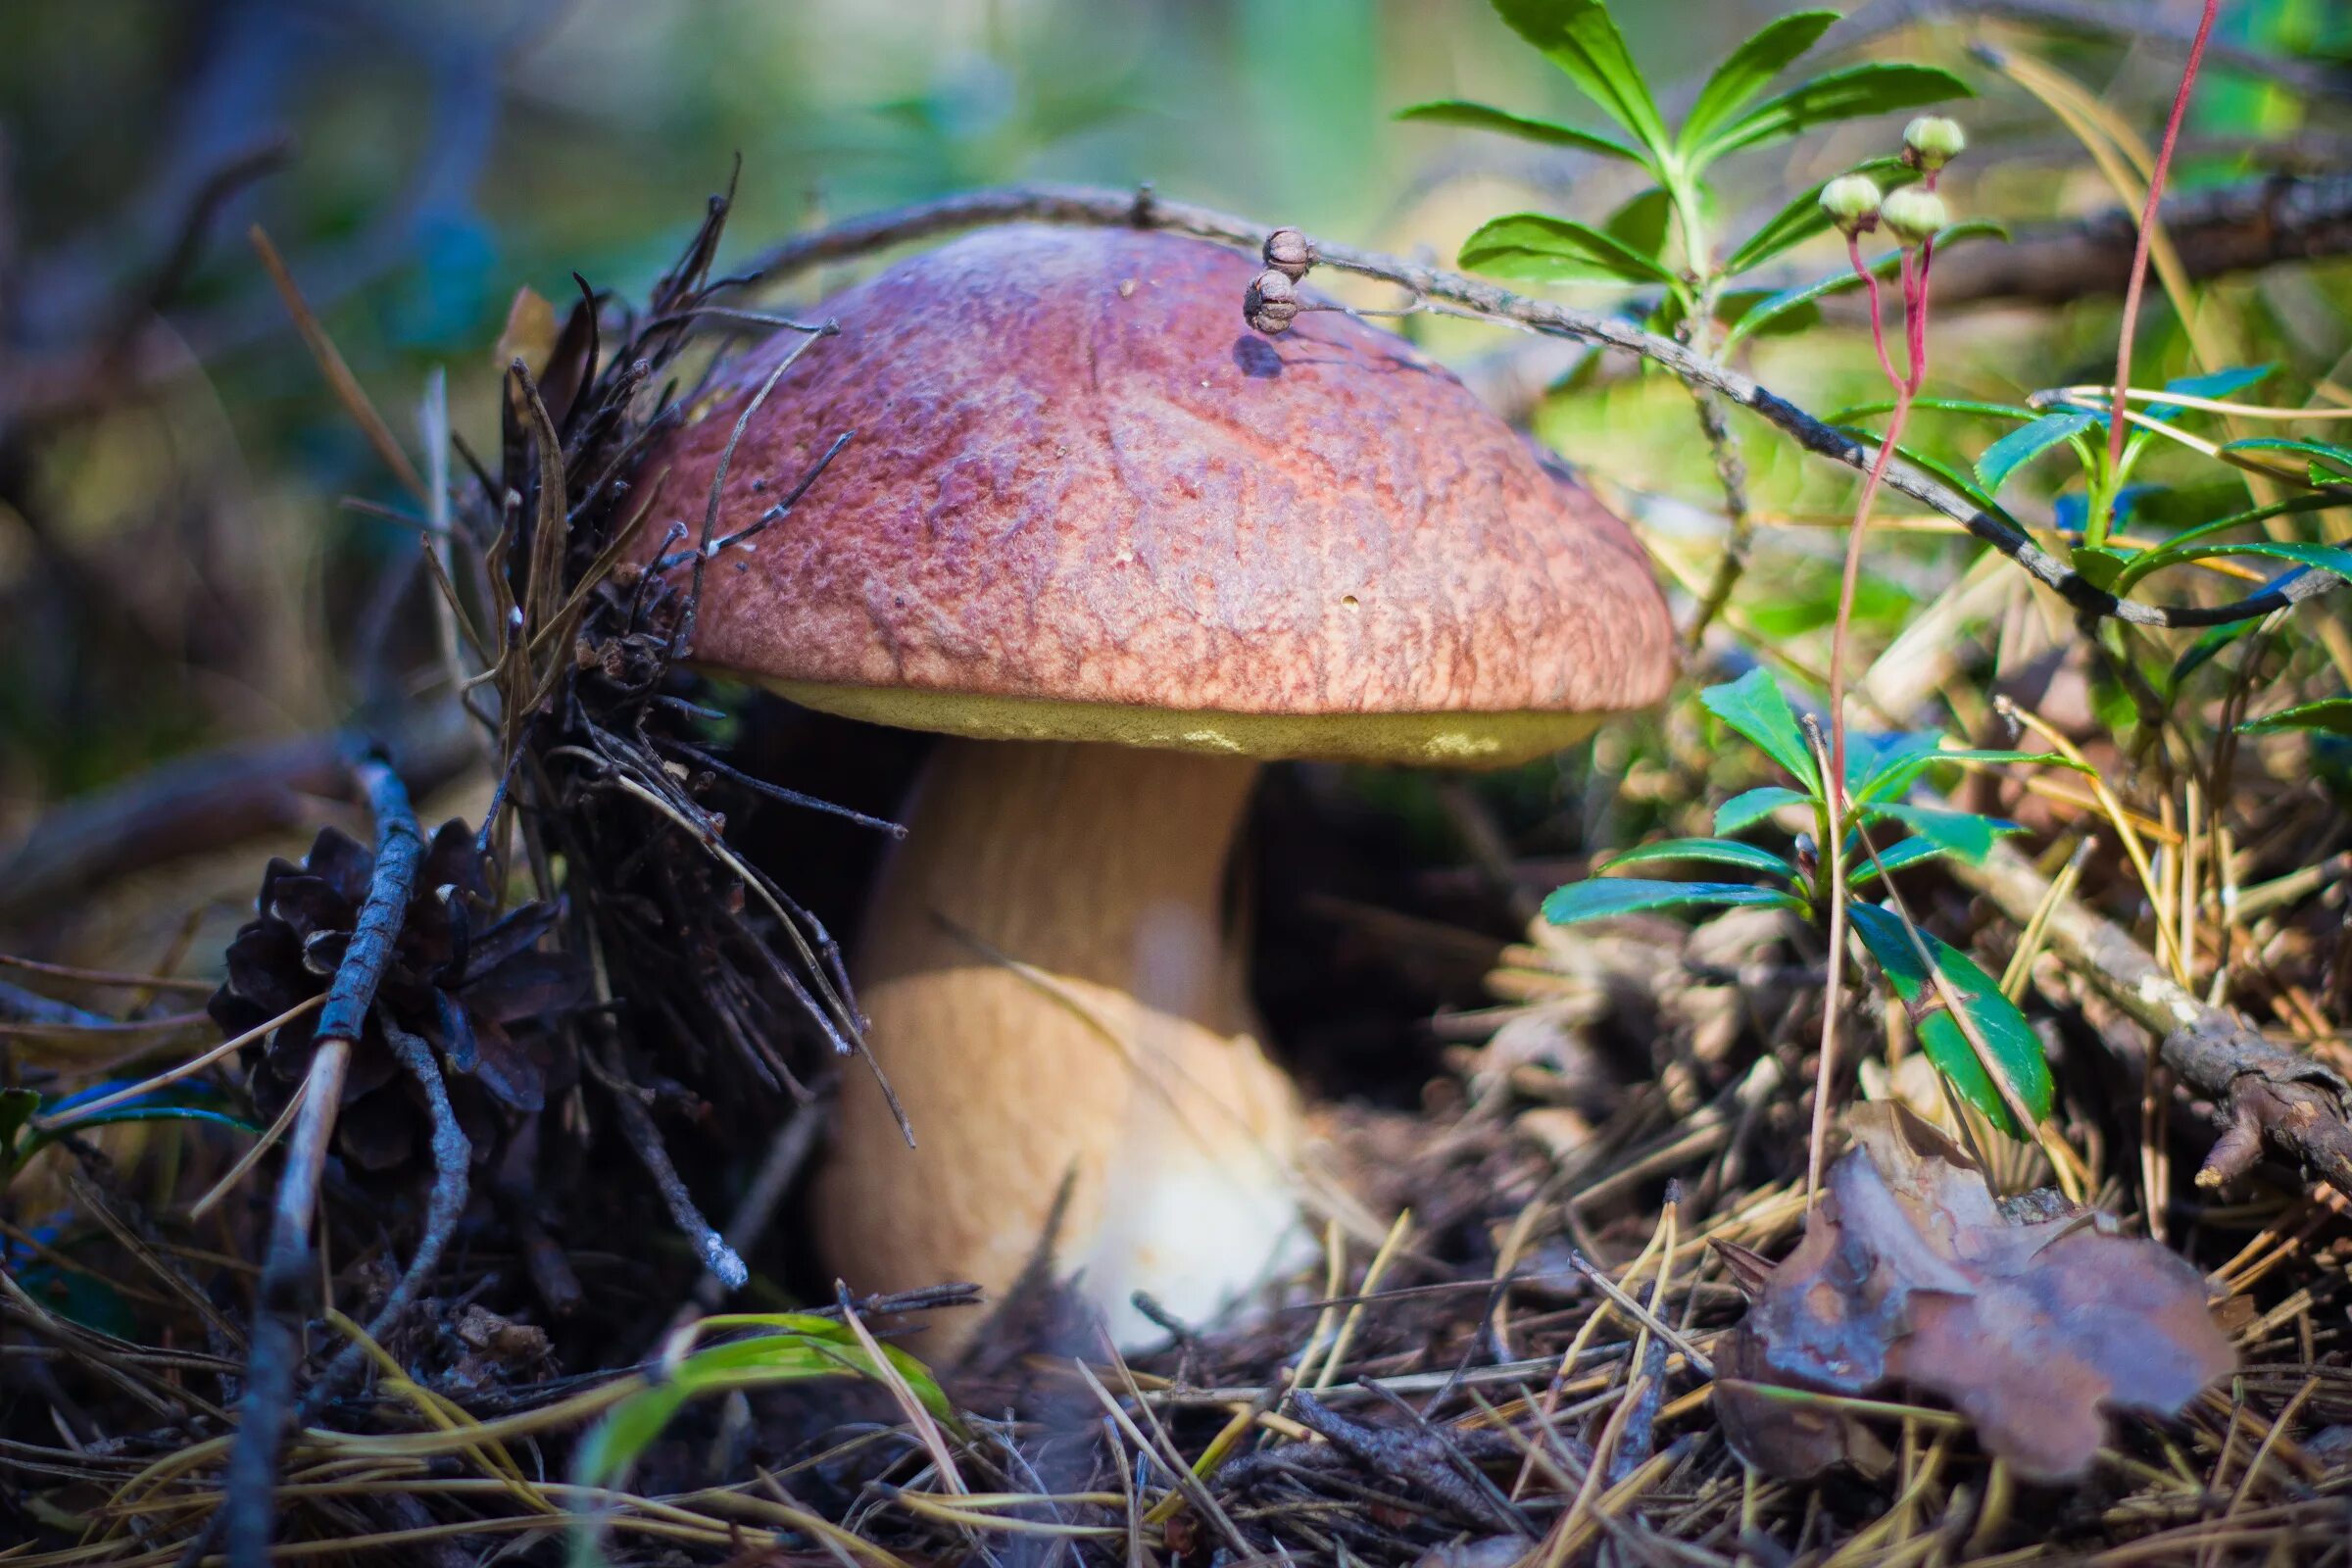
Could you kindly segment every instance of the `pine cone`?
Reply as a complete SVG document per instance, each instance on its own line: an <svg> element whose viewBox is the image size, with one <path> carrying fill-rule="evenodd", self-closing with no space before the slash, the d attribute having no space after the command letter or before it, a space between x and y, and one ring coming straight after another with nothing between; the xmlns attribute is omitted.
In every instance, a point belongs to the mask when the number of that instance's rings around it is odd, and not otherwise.
<svg viewBox="0 0 2352 1568"><path fill-rule="evenodd" d="M586 975L578 961L539 946L558 916L552 904L530 903L497 917L470 828L454 819L437 831L423 858L402 931L349 1069L336 1134L337 1152L362 1170L389 1175L422 1158L429 1137L429 1114L420 1089L401 1067L381 1033L384 1019L427 1041L439 1054L454 1105L478 1164L487 1162L520 1122L542 1109L552 1081L560 1088L573 1075L564 1036L552 1023L586 998ZM241 927L227 949L227 979L207 1004L225 1036L246 1033L326 988L346 951L374 867L372 852L332 827L322 830L300 866L274 858L264 872L256 919ZM307 1072L315 1045L316 1013L277 1029L243 1053L251 1097L264 1118L282 1111Z"/></svg>

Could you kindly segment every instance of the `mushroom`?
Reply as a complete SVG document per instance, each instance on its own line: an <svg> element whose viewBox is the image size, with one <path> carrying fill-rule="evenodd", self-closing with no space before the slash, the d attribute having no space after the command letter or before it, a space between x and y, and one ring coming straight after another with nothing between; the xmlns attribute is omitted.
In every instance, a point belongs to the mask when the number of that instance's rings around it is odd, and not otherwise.
<svg viewBox="0 0 2352 1568"><path fill-rule="evenodd" d="M744 430L724 479L716 538L754 520L846 431L855 436L790 514L709 562L693 656L819 710L943 734L902 815L909 833L881 873L852 963L872 1053L910 1118L910 1150L875 1084L847 1085L814 1210L824 1259L858 1290L893 1291L958 1279L1004 1291L1052 1228L1053 1258L1131 1340L1148 1327L1129 1295L1146 1290L1179 1317L1204 1318L1261 1276L1298 1225L1300 1112L1293 1088L1263 1053L1232 919L1228 858L1259 766L1278 758L1474 767L1514 764L1581 739L1607 713L1654 704L1671 680L1671 626L1642 553L1622 524L1404 341L1336 312L1306 316L1278 343L1247 331L1238 311L1251 266L1223 247L1162 233L1012 226L983 231L896 266L825 306L843 331L795 366ZM789 344L751 353L648 465L694 518L743 409Z"/></svg>

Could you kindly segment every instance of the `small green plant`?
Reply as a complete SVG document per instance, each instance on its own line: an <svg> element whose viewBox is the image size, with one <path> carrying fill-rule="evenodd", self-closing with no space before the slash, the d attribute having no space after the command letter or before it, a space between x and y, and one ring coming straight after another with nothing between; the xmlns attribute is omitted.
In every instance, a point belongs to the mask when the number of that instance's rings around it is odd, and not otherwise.
<svg viewBox="0 0 2352 1568"><path fill-rule="evenodd" d="M1905 868L1944 857L1979 862L2017 825L1997 818L1908 803L1906 793L1933 767L1961 763L2069 763L2057 756L1985 749L1950 749L1936 732L1848 736L1844 799L1834 828L1851 865L1844 916L1913 1018L1925 1054L1958 1096L2008 1136L2029 1141L2052 1102L2052 1082L2038 1040L2019 1010L1972 958L1864 896ZM1761 668L1699 693L1700 704L1796 781L1747 790L1722 803L1713 815L1714 837L1674 839L1640 846L1609 858L1598 877L1558 888L1544 902L1544 918L1563 925L1647 910L1677 907L1774 906L1829 927L1833 890L1818 847L1831 842L1833 808L1824 781L1822 759L1772 674ZM1761 880L1724 881L1644 880L1615 875L1631 866L1689 861L1736 868ZM1768 824L1785 808L1809 812L1811 831L1796 835L1787 855L1731 836ZM1967 1018L1955 1019L1943 1000L1946 989Z"/></svg>
<svg viewBox="0 0 2352 1568"><path fill-rule="evenodd" d="M962 1428L950 1400L924 1363L895 1347L876 1344L843 1321L808 1313L719 1314L701 1319L679 1335L644 1386L622 1397L582 1440L572 1459L576 1481L586 1488L617 1487L689 1400L709 1395L816 1379L860 1377L904 1393L931 1422L960 1435ZM576 1568L589 1568L603 1561L597 1514L584 1510L574 1522L569 1562ZM754 1330L744 1337L696 1349L690 1348L700 1335Z"/></svg>
<svg viewBox="0 0 2352 1568"><path fill-rule="evenodd" d="M45 1107L39 1092L22 1088L0 1090L0 1187L16 1176L35 1155L68 1134L107 1125L143 1122L198 1122L228 1127L258 1137L265 1129L219 1106L220 1095L201 1085L171 1086L94 1110L76 1113L78 1108L118 1095L126 1085L109 1082L95 1085Z"/></svg>
<svg viewBox="0 0 2352 1568"><path fill-rule="evenodd" d="M1789 330L1816 319L1815 301L1858 282L1844 272L1799 288L1732 290L1729 284L1831 227L1821 200L1830 180L1806 190L1726 252L1716 242L1712 223L1718 204L1708 176L1721 161L1837 122L1971 96L1962 79L1936 66L1868 61L1805 79L1759 103L1758 95L1812 48L1838 17L1824 9L1775 19L1733 51L1711 74L1679 126L1668 126L1603 0L1493 0L1499 18L1552 62L1624 134L1592 131L1457 99L1426 103L1399 112L1402 120L1488 130L1634 163L1655 181L1597 225L1537 212L1507 215L1485 223L1460 249L1462 266L1496 276L1545 282L1621 282L1661 288L1653 328L1678 331L1702 353L1728 348L1760 329ZM1920 176L1899 159L1872 159L1857 170L1890 188ZM1994 224L1972 223L1944 229L1941 244L1999 231ZM1880 276L1896 266L1898 251L1870 263Z"/></svg>

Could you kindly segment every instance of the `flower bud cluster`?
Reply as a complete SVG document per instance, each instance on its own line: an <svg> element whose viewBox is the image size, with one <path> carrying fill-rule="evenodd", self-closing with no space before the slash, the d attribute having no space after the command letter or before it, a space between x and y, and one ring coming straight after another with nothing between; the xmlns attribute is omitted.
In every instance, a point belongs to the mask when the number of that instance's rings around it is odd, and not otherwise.
<svg viewBox="0 0 2352 1568"><path fill-rule="evenodd" d="M1819 205L1835 226L1849 238L1884 227L1904 249L1917 248L1948 225L1951 220L1945 204L1934 188L1938 172L1966 149L1966 135L1956 122L1940 117L1918 117L1906 127L1902 162L1926 175L1925 183L1886 193L1866 174L1852 173L1830 180L1822 189Z"/></svg>

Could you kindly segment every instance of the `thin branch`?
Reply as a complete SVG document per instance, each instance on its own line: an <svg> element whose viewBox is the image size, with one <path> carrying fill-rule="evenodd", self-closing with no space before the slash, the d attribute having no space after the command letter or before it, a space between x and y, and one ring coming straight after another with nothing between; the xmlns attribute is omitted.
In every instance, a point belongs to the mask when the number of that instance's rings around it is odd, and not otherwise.
<svg viewBox="0 0 2352 1568"><path fill-rule="evenodd" d="M376 852L368 890L344 957L328 987L303 1090L304 1099L275 1199L270 1241L262 1271L238 1428L223 1479L223 1542L230 1568L267 1568L275 1520L274 1494L282 1441L301 1354L300 1327L316 1278L310 1236L322 1169L351 1059L406 914L423 846L406 787L382 758L369 755L352 763L352 775L376 820Z"/></svg>
<svg viewBox="0 0 2352 1568"><path fill-rule="evenodd" d="M2352 1197L2352 1127L2346 1120L2347 1085L2322 1063L2266 1040L2233 1011L2208 1004L2182 986L2124 930L2072 899L2051 900L2050 883L2021 855L2004 844L1979 865L1947 860L1953 877L1986 898L2021 929L2047 905L2047 948L2079 978L2159 1040L2161 1057L2182 1083L2213 1102L2225 1133L2197 1181L2215 1187L2244 1172L2263 1146L2315 1170L2340 1192Z"/></svg>
<svg viewBox="0 0 2352 1568"><path fill-rule="evenodd" d="M1014 221L1139 227L1187 233L1256 251L1272 227L1207 208L1161 200L1149 187L1135 192L1053 185L996 187L866 216L789 240L755 261L738 281L765 283L813 268L966 229ZM1497 322L1637 354L1776 425L1805 450L1866 473L1878 449L1828 424L1743 373L1616 317L1522 296L1483 280L1310 236L1319 264L1372 277ZM2275 586L2224 606L2155 605L2117 599L2046 552L2010 520L1980 509L1948 485L1906 462L1886 464L1884 485L1958 522L2083 612L2138 624L2179 628L2230 624L2270 614L2331 589L2343 579L2317 569L2288 574Z"/></svg>
<svg viewBox="0 0 2352 1568"><path fill-rule="evenodd" d="M433 1050L424 1040L386 1021L385 1039L425 1095L430 1120L430 1147L435 1176L428 1198L424 1228L410 1262L367 1327L367 1339L379 1345L386 1343L424 1282L430 1279L466 1206L471 1147L459 1123ZM305 1401L315 1406L358 1370L367 1355L366 1344L354 1341L343 1348Z"/></svg>

